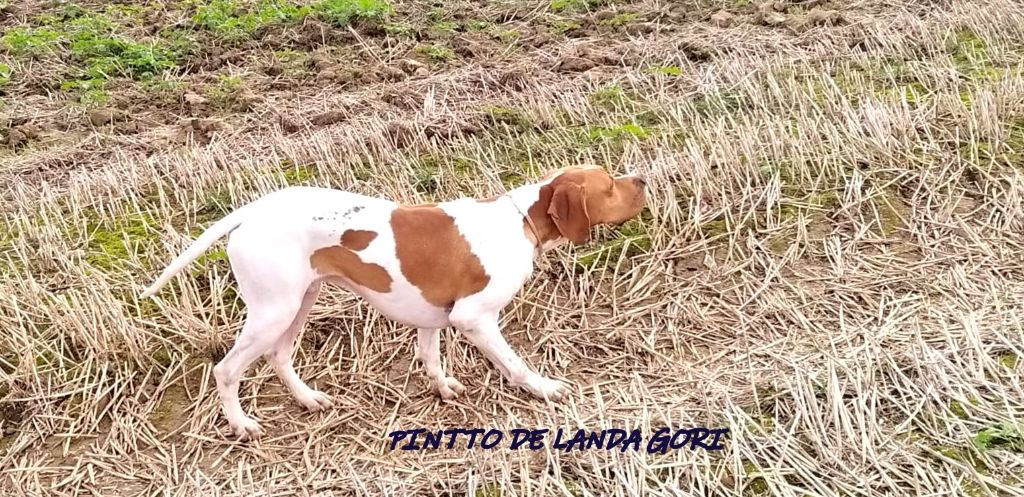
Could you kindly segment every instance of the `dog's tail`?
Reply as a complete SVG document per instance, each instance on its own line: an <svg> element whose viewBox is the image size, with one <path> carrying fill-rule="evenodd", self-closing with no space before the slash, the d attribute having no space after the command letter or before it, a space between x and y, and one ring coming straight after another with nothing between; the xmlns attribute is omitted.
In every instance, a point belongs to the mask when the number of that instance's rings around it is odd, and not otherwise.
<svg viewBox="0 0 1024 497"><path fill-rule="evenodd" d="M140 294L140 298L147 298L152 296L177 273L201 255L215 242L243 223L248 204L235 210L213 224L205 231L182 253L173 260L160 275L152 285L147 288Z"/></svg>

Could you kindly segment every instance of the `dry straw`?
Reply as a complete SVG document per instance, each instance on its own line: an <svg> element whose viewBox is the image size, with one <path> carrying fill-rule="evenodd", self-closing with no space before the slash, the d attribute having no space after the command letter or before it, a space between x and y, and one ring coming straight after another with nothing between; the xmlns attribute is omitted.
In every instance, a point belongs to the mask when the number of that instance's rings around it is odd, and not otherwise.
<svg viewBox="0 0 1024 497"><path fill-rule="evenodd" d="M550 71L562 53L533 53L523 72L526 91L502 90L491 69L471 64L426 78L383 84L345 95L268 96L268 104L304 116L337 104L354 109L346 123L289 134L265 117L180 152L145 155L130 143L83 142L69 149L28 151L0 165L5 190L0 220L0 495L467 495L733 495L1020 495L1024 486L1024 393L1017 359L1024 351L1024 77L1021 70L1024 9L1015 1L937 3L855 2L844 26L815 28L797 35L743 24L718 28L701 21L622 40L615 53L635 55L629 64L569 75ZM593 162L648 176L652 194L650 213L637 231L616 235L635 246L594 261L595 246L554 250L501 318L506 338L541 373L567 379L575 391L565 404L547 405L510 386L455 332L442 335L444 365L469 391L448 405L427 392L425 377L413 357L414 331L395 325L340 290L327 291L313 310L295 361L300 376L336 398L336 409L309 415L293 402L267 365L259 362L242 384L242 404L269 432L257 444L231 441L210 375L211 365L229 346L244 314L225 261L216 254L193 266L153 301L137 301L135 294L218 213L293 181L332 186L409 202L498 193L551 167ZM725 451L607 452L443 450L386 451L388 431L424 427L639 428L647 434L663 426L729 426ZM452 127L509 109L519 116L476 134L426 138L431 125ZM415 138L399 147L388 124L397 118L407 123ZM985 47L965 55L954 49L962 33L974 33ZM375 98L388 91L415 104L407 108L387 107ZM680 54L705 46L708 59L697 62ZM680 75L652 73L650 66L678 66ZM401 50L381 50L386 63Z"/></svg>

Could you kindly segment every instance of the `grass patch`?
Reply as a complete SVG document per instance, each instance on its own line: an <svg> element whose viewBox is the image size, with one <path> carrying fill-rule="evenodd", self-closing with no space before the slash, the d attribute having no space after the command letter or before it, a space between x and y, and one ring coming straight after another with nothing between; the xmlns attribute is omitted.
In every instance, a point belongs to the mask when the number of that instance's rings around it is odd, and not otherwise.
<svg viewBox="0 0 1024 497"><path fill-rule="evenodd" d="M610 18L599 21L599 25L617 28L621 27L640 18L640 14L630 12L618 14Z"/></svg>
<svg viewBox="0 0 1024 497"><path fill-rule="evenodd" d="M508 44L516 42L521 36L521 32L517 30L504 27L499 25L495 25L490 27L487 31L491 37L503 43Z"/></svg>
<svg viewBox="0 0 1024 497"><path fill-rule="evenodd" d="M167 50L154 44L139 43L135 41L114 36L110 33L95 29L102 26L84 26L80 31L74 31L75 35L71 42L70 49L72 57L84 66L84 75L90 79L109 79L120 76L136 79L147 79L176 67L174 55Z"/></svg>
<svg viewBox="0 0 1024 497"><path fill-rule="evenodd" d="M63 38L61 32L45 27L37 27L19 26L7 30L0 40L5 50L16 56L38 56L46 53L55 52L57 42Z"/></svg>
<svg viewBox="0 0 1024 497"><path fill-rule="evenodd" d="M455 52L450 48L444 45L438 44L432 44L430 45L420 45L416 47L416 51L424 55L433 63L438 64L448 62L456 58Z"/></svg>
<svg viewBox="0 0 1024 497"><path fill-rule="evenodd" d="M160 236L152 227L158 225L151 215L144 213L134 213L110 223L89 223L88 230L90 235L87 250L86 262L93 266L102 270L109 271L117 269L130 259L131 255L139 253L140 246L144 243L155 242Z"/></svg>
<svg viewBox="0 0 1024 497"><path fill-rule="evenodd" d="M440 186L439 180L440 168L440 161L438 157L432 154L424 154L419 157L418 163L414 169L413 174L413 187L418 192L427 195L431 195L436 194Z"/></svg>
<svg viewBox="0 0 1024 497"><path fill-rule="evenodd" d="M324 20L336 26L343 27L356 20L371 23L383 23L392 15L393 9L390 3L385 0L323 0L314 5L314 11Z"/></svg>
<svg viewBox="0 0 1024 497"><path fill-rule="evenodd" d="M492 483L488 483L478 487L474 494L474 497L501 497L505 494L503 489L500 484Z"/></svg>
<svg viewBox="0 0 1024 497"><path fill-rule="evenodd" d="M591 95L590 100L593 105L607 109L614 109L619 108L626 104L629 100L624 90L619 85L608 85L597 90Z"/></svg>
<svg viewBox="0 0 1024 497"><path fill-rule="evenodd" d="M582 269L591 269L617 261L622 257L631 257L651 251L652 242L648 227L651 220L648 212L644 211L638 219L631 220L616 228L612 229L612 234L606 239L597 243L590 249L576 257L576 265Z"/></svg>
<svg viewBox="0 0 1024 497"><path fill-rule="evenodd" d="M610 4L610 0L551 0L549 4L550 11L558 12L579 13L584 12Z"/></svg>
<svg viewBox="0 0 1024 497"><path fill-rule="evenodd" d="M666 66L653 66L648 68L648 72L652 74L656 74L675 77L681 76L684 73L680 67L673 65L668 65Z"/></svg>
<svg viewBox="0 0 1024 497"><path fill-rule="evenodd" d="M317 178L317 171L314 166L306 165L302 165L287 169L283 174L285 181L289 186L304 185L308 185Z"/></svg>
<svg viewBox="0 0 1024 497"><path fill-rule="evenodd" d="M521 111L512 108L497 106L485 108L485 111L493 124L502 124L521 131L525 131L533 128L533 123Z"/></svg>
<svg viewBox="0 0 1024 497"><path fill-rule="evenodd" d="M1024 453L1024 435L1019 426L1004 422L994 426L986 428L976 433L972 439L973 445L983 452L993 450L1001 450L1019 453Z"/></svg>
<svg viewBox="0 0 1024 497"><path fill-rule="evenodd" d="M337 27L347 26L355 21L381 23L387 20L393 10L389 2L385 0L322 0L308 5L289 0L260 0L256 1L228 0L214 0L198 7L192 19L196 26L210 31L227 40L234 41L252 38L262 30L271 26L295 24L312 15Z"/></svg>
<svg viewBox="0 0 1024 497"><path fill-rule="evenodd" d="M596 126L589 128L588 133L590 140L599 142L600 141L620 142L624 140L633 138L640 139L648 138L653 132L637 124L629 123L611 126Z"/></svg>
<svg viewBox="0 0 1024 497"><path fill-rule="evenodd" d="M988 43L972 30L966 29L959 29L954 32L952 38L948 41L950 55L958 71L963 75L969 78L989 78L998 77L1002 72L993 64L989 49Z"/></svg>
<svg viewBox="0 0 1024 497"><path fill-rule="evenodd" d="M166 45L161 41L140 41L119 33L119 26L108 12L113 12L116 18L125 18L133 10L108 7L107 12L97 12L71 5L56 13L40 16L41 26L22 26L9 29L0 39L0 44L12 55L33 58L49 53L60 54L70 66L67 80L60 85L61 90L79 92L82 103L94 104L106 102L103 91L107 81L121 77L137 80L146 80L165 73L177 67L177 60L186 52L188 40L176 40L176 44Z"/></svg>
<svg viewBox="0 0 1024 497"><path fill-rule="evenodd" d="M1012 370L1017 368L1020 363L1020 358L1017 354L1011 353L1005 353L998 356L998 361L1005 367Z"/></svg>
<svg viewBox="0 0 1024 497"><path fill-rule="evenodd" d="M217 84L207 88L206 93L211 102L219 107L226 108L231 106L244 89L245 85L244 79L239 75L219 75Z"/></svg>
<svg viewBox="0 0 1024 497"><path fill-rule="evenodd" d="M396 22L383 23L382 28L388 35L398 37L412 37L415 35L416 31L415 27L407 23Z"/></svg>
<svg viewBox="0 0 1024 497"><path fill-rule="evenodd" d="M560 19L551 22L548 26L549 31L553 34L558 35L566 35L575 33L582 29L582 27L579 22L571 19Z"/></svg>
<svg viewBox="0 0 1024 497"><path fill-rule="evenodd" d="M251 37L259 30L271 25L299 22L313 11L310 6L300 6L287 0L260 0L250 5L238 0L214 0L198 7L192 19L196 26L209 30L228 40L237 40Z"/></svg>
<svg viewBox="0 0 1024 497"><path fill-rule="evenodd" d="M725 114L732 114L738 112L743 106L744 98L741 92L737 89L733 88L724 89L698 97L693 103L694 107L699 115L706 117Z"/></svg>
<svg viewBox="0 0 1024 497"><path fill-rule="evenodd" d="M932 448L943 456L949 459L963 463L973 468L978 472L982 474L988 474L989 470L988 466L978 457L974 451L968 449L948 446L937 446Z"/></svg>

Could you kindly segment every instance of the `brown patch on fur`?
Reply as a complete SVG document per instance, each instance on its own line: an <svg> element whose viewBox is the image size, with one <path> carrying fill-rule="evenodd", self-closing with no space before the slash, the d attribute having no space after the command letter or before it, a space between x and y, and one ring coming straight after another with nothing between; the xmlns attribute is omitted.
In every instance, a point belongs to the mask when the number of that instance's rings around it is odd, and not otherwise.
<svg viewBox="0 0 1024 497"><path fill-rule="evenodd" d="M391 224L395 239L397 255L402 273L410 283L419 288L425 300L436 306L446 308L451 306L456 300L483 290L490 280L477 256L472 253L470 245L459 231L451 217L442 210L432 205L401 206L392 213Z"/></svg>
<svg viewBox="0 0 1024 497"><path fill-rule="evenodd" d="M523 228L528 238L537 245L558 239L562 236L557 227L547 213L550 203L554 188L549 184L541 187L539 199L527 210L527 215L533 220L537 233L535 234L528 221L524 216L523 223Z"/></svg>
<svg viewBox="0 0 1024 497"><path fill-rule="evenodd" d="M339 246L331 246L316 250L310 257L310 266L322 275L340 277L360 286L382 293L390 292L392 280L386 269L379 265L362 261L355 251L365 249L376 236L377 232L362 230L346 230L341 237Z"/></svg>
<svg viewBox="0 0 1024 497"><path fill-rule="evenodd" d="M377 237L377 233L373 231L363 230L347 230L342 234L340 242L342 246L352 250L359 251L365 249Z"/></svg>

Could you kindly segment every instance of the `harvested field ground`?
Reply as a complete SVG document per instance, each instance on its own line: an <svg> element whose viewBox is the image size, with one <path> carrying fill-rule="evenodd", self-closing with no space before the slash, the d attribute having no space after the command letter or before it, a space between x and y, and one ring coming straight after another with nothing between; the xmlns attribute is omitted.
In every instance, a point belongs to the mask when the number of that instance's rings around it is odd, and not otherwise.
<svg viewBox="0 0 1024 497"><path fill-rule="evenodd" d="M168 0L164 2L0 0L0 495L305 495L640 496L644 495L933 496L1024 495L1024 71L1024 5L1017 1L779 1L469 0L396 2L391 8L382 0ZM471 345L450 329L441 336L445 368L469 390L448 404L432 394L414 352L416 331L390 323L347 293L329 288L314 308L295 359L300 376L336 399L335 409L311 415L293 401L265 361L257 361L242 381L242 405L267 431L259 442L234 442L220 409L210 369L229 347L245 316L220 242L151 301L136 296L199 231L233 207L287 184L323 185L413 202L498 194L558 167L587 162L648 177L652 196L643 218L616 229L599 229L592 244L550 251L501 319L506 338L531 366L573 386L569 401L548 405L509 385ZM493 428L641 429L646 439L661 426L731 428L723 451L483 450L389 451L387 433L396 429Z"/></svg>

